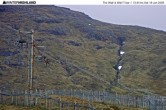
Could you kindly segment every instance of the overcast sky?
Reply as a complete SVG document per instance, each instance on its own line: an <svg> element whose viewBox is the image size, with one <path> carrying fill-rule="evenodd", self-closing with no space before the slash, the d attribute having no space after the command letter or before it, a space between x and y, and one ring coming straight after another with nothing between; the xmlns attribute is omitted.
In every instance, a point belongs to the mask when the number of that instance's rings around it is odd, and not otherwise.
<svg viewBox="0 0 166 110"><path fill-rule="evenodd" d="M152 5L154 6L146 5L125 5L92 5L64 5L60 7L66 7L71 9L72 10L79 11L84 13L95 19L106 22L110 23L126 25L137 25L145 27L154 28L152 29L162 30L166 31L166 6L164 5Z"/></svg>

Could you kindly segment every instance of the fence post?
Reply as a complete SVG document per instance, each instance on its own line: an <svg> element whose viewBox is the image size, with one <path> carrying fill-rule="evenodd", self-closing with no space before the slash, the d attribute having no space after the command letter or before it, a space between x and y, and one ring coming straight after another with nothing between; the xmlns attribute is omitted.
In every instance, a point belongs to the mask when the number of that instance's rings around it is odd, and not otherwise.
<svg viewBox="0 0 166 110"><path fill-rule="evenodd" d="M52 100L54 99L50 98L49 99L49 110L53 109L52 108Z"/></svg>
<svg viewBox="0 0 166 110"><path fill-rule="evenodd" d="M103 102L106 102L105 96L106 98L106 93L107 92L103 91Z"/></svg>
<svg viewBox="0 0 166 110"><path fill-rule="evenodd" d="M166 101L164 101L164 98L161 99L161 102L162 103L161 106L162 106L162 110L164 110L165 107L166 107ZM165 103L164 103L165 102ZM164 106L165 106L165 107Z"/></svg>
<svg viewBox="0 0 166 110"><path fill-rule="evenodd" d="M13 95L15 95L16 104L17 106L17 92Z"/></svg>
<svg viewBox="0 0 166 110"><path fill-rule="evenodd" d="M92 94L91 98L92 96L91 100L94 101L95 97L94 99L94 92L92 90L91 96Z"/></svg>
<svg viewBox="0 0 166 110"><path fill-rule="evenodd" d="M38 92L36 88L35 99L35 107L38 103Z"/></svg>
<svg viewBox="0 0 166 110"><path fill-rule="evenodd" d="M38 105L41 106L41 103L40 102L42 94L41 95L41 90L38 90Z"/></svg>
<svg viewBox="0 0 166 110"><path fill-rule="evenodd" d="M61 98L60 96L59 103L59 110L61 110Z"/></svg>
<svg viewBox="0 0 166 110"><path fill-rule="evenodd" d="M88 110L89 110L89 109L91 106L91 104L89 100L88 106Z"/></svg>
<svg viewBox="0 0 166 110"><path fill-rule="evenodd" d="M33 100L32 94L33 92L34 91L30 90L30 108L32 106Z"/></svg>
<svg viewBox="0 0 166 110"><path fill-rule="evenodd" d="M80 94L82 91L82 100L83 98L82 102L84 106L84 98L85 100L84 92L81 90Z"/></svg>
<svg viewBox="0 0 166 110"><path fill-rule="evenodd" d="M50 110L50 103L51 99L48 99L48 110Z"/></svg>
<svg viewBox="0 0 166 110"><path fill-rule="evenodd" d="M3 104L4 102L3 91L2 89L1 100Z"/></svg>
<svg viewBox="0 0 166 110"><path fill-rule="evenodd" d="M137 107L137 97L136 95L134 99L135 101L135 107Z"/></svg>
<svg viewBox="0 0 166 110"><path fill-rule="evenodd" d="M123 99L122 95L119 95L119 105L122 105L122 99Z"/></svg>
<svg viewBox="0 0 166 110"><path fill-rule="evenodd" d="M24 107L27 103L26 94L26 90L24 90Z"/></svg>
<svg viewBox="0 0 166 110"><path fill-rule="evenodd" d="M129 106L130 98L128 94L127 93L126 98L124 101L125 101L125 105L128 107Z"/></svg>
<svg viewBox="0 0 166 110"><path fill-rule="evenodd" d="M70 106L69 105L70 103L68 101L67 106L67 110L70 110Z"/></svg>
<svg viewBox="0 0 166 110"><path fill-rule="evenodd" d="M84 93L81 89L82 93L82 97L84 101L85 96L84 98Z"/></svg>
<svg viewBox="0 0 166 110"><path fill-rule="evenodd" d="M27 103L26 103L28 107L29 105L29 95L28 91L25 90L26 99Z"/></svg>
<svg viewBox="0 0 166 110"><path fill-rule="evenodd" d="M154 106L155 108L153 109L157 110L157 105L158 107L157 103L157 99L155 99L154 102Z"/></svg>
<svg viewBox="0 0 166 110"><path fill-rule="evenodd" d="M99 101L101 101L100 93L100 89L98 93Z"/></svg>
<svg viewBox="0 0 166 110"><path fill-rule="evenodd" d="M144 103L145 99L143 94L142 101L142 105L143 109L144 107L145 103L144 105L145 101Z"/></svg>
<svg viewBox="0 0 166 110"><path fill-rule="evenodd" d="M11 92L11 99L12 97L11 101L13 105L14 103L13 92L12 90Z"/></svg>
<svg viewBox="0 0 166 110"><path fill-rule="evenodd" d="M76 105L77 107L76 102L76 101L74 101L74 110L76 110Z"/></svg>
<svg viewBox="0 0 166 110"><path fill-rule="evenodd" d="M48 99L47 95L47 91L45 89L45 105L47 109L47 97Z"/></svg>
<svg viewBox="0 0 166 110"><path fill-rule="evenodd" d="M115 92L115 104L118 104L117 92L116 94Z"/></svg>
<svg viewBox="0 0 166 110"><path fill-rule="evenodd" d="M149 108L150 110L151 108L151 103L149 99L148 98Z"/></svg>
<svg viewBox="0 0 166 110"><path fill-rule="evenodd" d="M2 101L2 90L0 90L0 103L4 103Z"/></svg>

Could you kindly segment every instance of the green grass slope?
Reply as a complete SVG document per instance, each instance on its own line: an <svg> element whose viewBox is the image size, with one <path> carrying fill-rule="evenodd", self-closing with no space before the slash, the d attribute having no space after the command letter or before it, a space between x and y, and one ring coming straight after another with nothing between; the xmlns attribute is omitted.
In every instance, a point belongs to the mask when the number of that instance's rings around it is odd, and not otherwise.
<svg viewBox="0 0 166 110"><path fill-rule="evenodd" d="M34 88L49 89L57 88L62 89L66 88L98 90L105 90L110 88L110 81L113 81L116 72L113 68L117 61L117 53L119 46L119 37L125 37L125 44L123 49L126 53L123 57L123 68L121 72L121 77L120 82L126 86L135 89L145 89L162 95L166 95L166 65L165 67L166 61L166 32L156 30L137 26L126 26L104 23L93 19L83 13L73 11L69 9L53 6L0 6L0 78L0 87L11 89L16 88L23 89L27 88L27 79L28 71L27 64L28 54L28 49L23 49L21 53L17 53L17 47L13 45L20 36L27 39L28 35L20 34L12 29L27 31L35 29L35 35L34 33L35 40L42 39L43 42L37 42L37 45L45 45L46 49L45 56L50 59L50 64L46 66L45 64L35 61L34 78ZM17 63L19 56L23 56L22 61L24 62L24 66L17 67L6 64L8 60L12 63ZM112 91L124 91L114 87ZM15 52L15 55L8 55L8 52Z"/></svg>

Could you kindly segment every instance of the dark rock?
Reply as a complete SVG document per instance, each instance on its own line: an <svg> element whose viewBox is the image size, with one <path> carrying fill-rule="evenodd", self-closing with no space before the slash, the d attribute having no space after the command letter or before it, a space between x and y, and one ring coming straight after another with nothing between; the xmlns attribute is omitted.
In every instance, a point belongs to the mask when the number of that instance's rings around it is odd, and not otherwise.
<svg viewBox="0 0 166 110"><path fill-rule="evenodd" d="M117 38L119 45L123 45L124 41L125 41L125 37L119 37Z"/></svg>
<svg viewBox="0 0 166 110"><path fill-rule="evenodd" d="M21 64L13 63L14 64L9 64L10 67L17 67L21 66Z"/></svg>
<svg viewBox="0 0 166 110"><path fill-rule="evenodd" d="M37 23L59 23L63 22L63 19L59 19L45 18L38 18L33 20Z"/></svg>
<svg viewBox="0 0 166 110"><path fill-rule="evenodd" d="M8 6L4 5L6 6L1 6L0 8L0 12L8 12L21 11L21 10L22 9L17 6L12 6L6 5ZM4 3L5 3L5 2L4 1Z"/></svg>
<svg viewBox="0 0 166 110"><path fill-rule="evenodd" d="M18 63L9 63L8 66L17 68L18 67L26 67L27 65L23 63L25 62L20 62Z"/></svg>
<svg viewBox="0 0 166 110"><path fill-rule="evenodd" d="M17 52L5 51L0 51L0 56L13 56L19 52Z"/></svg>
<svg viewBox="0 0 166 110"><path fill-rule="evenodd" d="M98 45L97 45L94 47L98 50L104 48L102 46Z"/></svg>
<svg viewBox="0 0 166 110"><path fill-rule="evenodd" d="M88 39L93 39L97 40L104 41L108 40L108 37L104 35L99 31L92 31L88 33L87 36Z"/></svg>
<svg viewBox="0 0 166 110"><path fill-rule="evenodd" d="M73 26L80 31L87 34L86 35L86 36L88 39L95 40L105 41L110 39L110 37L114 37L114 35L112 31L110 30L105 30L99 29L101 30L94 28L96 27L92 25L88 25L88 23L78 22L80 23L73 23ZM91 24L93 24L92 22Z"/></svg>
<svg viewBox="0 0 166 110"><path fill-rule="evenodd" d="M42 42L46 40L43 38L39 38L34 40L37 42L43 43Z"/></svg>
<svg viewBox="0 0 166 110"><path fill-rule="evenodd" d="M6 69L6 67L4 66L0 66L0 70L5 71Z"/></svg>
<svg viewBox="0 0 166 110"><path fill-rule="evenodd" d="M52 29L46 30L42 30L45 32L50 34L59 35L66 35L66 30L62 27L57 27L55 28L51 30Z"/></svg>
<svg viewBox="0 0 166 110"><path fill-rule="evenodd" d="M13 29L18 30L19 30L20 27L19 24L15 23L11 23L10 25Z"/></svg>
<svg viewBox="0 0 166 110"><path fill-rule="evenodd" d="M166 59L164 59L163 58L162 63L166 64Z"/></svg>
<svg viewBox="0 0 166 110"><path fill-rule="evenodd" d="M66 67L64 67L65 69L68 74L68 76L71 76L75 74L78 70L79 69L75 67L70 65L66 65Z"/></svg>
<svg viewBox="0 0 166 110"><path fill-rule="evenodd" d="M79 46L81 46L81 43L77 43L76 41L70 41L69 40L68 45Z"/></svg>

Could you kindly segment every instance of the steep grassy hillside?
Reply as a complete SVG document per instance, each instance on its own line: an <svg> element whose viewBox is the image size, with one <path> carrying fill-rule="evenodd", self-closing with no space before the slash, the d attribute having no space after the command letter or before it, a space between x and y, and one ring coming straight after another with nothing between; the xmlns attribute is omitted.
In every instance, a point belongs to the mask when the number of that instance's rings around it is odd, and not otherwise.
<svg viewBox="0 0 166 110"><path fill-rule="evenodd" d="M163 95L166 95L166 55L166 32L135 26L126 26L104 23L93 19L83 13L73 11L69 9L53 6L0 6L0 80L0 88L16 88L23 89L27 88L28 62L28 49L16 44L18 40L21 36L25 40L29 39L29 35L21 34L14 30L29 31L33 28L35 32L34 36L36 45L42 45L46 46L45 56L49 59L50 63L47 65L41 62L35 61L34 78L35 88L49 89L54 88L74 88L96 90L107 90L111 87L110 82L114 79L116 72L113 67L116 63L118 58L117 54L121 37L124 38L126 42L123 49L126 52L123 59L120 83L130 88L146 90ZM112 87L112 91L121 92L126 92L123 88L117 87ZM35 51L37 57L38 53L39 52Z"/></svg>

